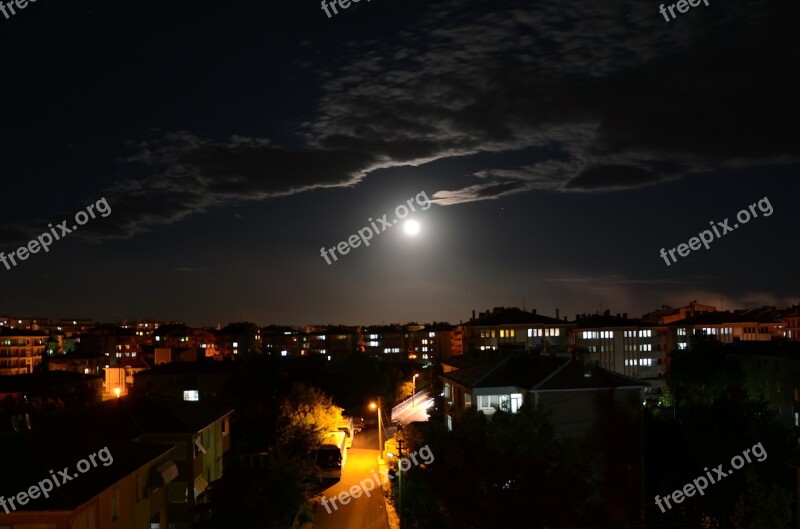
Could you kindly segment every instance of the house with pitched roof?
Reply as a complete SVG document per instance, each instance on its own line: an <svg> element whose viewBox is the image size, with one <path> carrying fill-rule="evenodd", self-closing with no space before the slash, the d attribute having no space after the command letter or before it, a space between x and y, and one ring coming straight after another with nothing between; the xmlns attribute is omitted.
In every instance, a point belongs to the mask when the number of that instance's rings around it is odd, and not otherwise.
<svg viewBox="0 0 800 529"><path fill-rule="evenodd" d="M76 462L106 445L115 459L109 466L95 468L68 483L47 501L30 502L13 513L0 513L0 527L35 527L39 529L160 529L189 527L207 500L205 493L210 483L222 477L231 444L230 419L234 409L205 403L147 397L125 397L110 400L56 419L43 429L0 438L0 447L15 455L7 474L15 479L1 480L0 494L14 495L47 477L50 469L74 468Z"/></svg>
<svg viewBox="0 0 800 529"><path fill-rule="evenodd" d="M550 411L556 437L585 434L592 428L608 406L620 406L637 417L641 412L642 392L649 384L593 365L587 366L572 358L527 354L504 354L491 353L482 355L467 355L443 361L443 373L440 377L444 385L445 419L449 430L467 409L474 408L490 417L498 408L516 413L524 403L536 409Z"/></svg>

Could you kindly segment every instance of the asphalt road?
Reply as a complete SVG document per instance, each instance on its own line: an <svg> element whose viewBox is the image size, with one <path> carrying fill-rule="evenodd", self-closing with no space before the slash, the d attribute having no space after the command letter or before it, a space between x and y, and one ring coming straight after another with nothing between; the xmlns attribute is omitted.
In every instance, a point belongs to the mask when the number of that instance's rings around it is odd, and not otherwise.
<svg viewBox="0 0 800 529"><path fill-rule="evenodd" d="M336 505L339 509L333 509L329 500L330 513L319 503L315 505L315 514L314 529L389 529L382 490L377 484L369 497L363 494L357 498L350 498L349 504L341 505L337 499ZM368 429L355 436L353 447L348 450L348 455L341 481L324 490L322 494L329 499L367 479L373 479L372 470L378 475L377 429Z"/></svg>

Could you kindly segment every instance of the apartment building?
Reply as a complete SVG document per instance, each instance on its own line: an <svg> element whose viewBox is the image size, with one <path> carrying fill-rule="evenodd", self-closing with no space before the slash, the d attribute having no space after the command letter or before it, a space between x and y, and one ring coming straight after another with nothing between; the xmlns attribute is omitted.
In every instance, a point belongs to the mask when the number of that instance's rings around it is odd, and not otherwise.
<svg viewBox="0 0 800 529"><path fill-rule="evenodd" d="M4 462L4 476L0 484L0 495L8 499L29 490L32 485L50 477L53 469L75 469L78 462L104 449L103 460L95 456L96 467L89 466L85 475L75 475L74 479L54 488L47 498L40 494L35 498L30 495L24 505L15 504L16 510L0 511L0 528L69 529L166 529L171 526L167 508L166 493L174 478L175 463L171 460L176 450L172 445L126 441L113 442L67 428L51 430L29 433L25 438L18 435L0 438L0 450L7 454L15 454Z"/></svg>
<svg viewBox="0 0 800 529"><path fill-rule="evenodd" d="M547 355L569 356L572 352L569 336L575 324L560 320L558 310L555 318L537 314L536 310L527 311L516 308L496 307L490 311L481 312L476 319L474 311L471 320L459 326L462 334L463 352L494 350L513 352L532 351Z"/></svg>
<svg viewBox="0 0 800 529"><path fill-rule="evenodd" d="M410 332L410 341L408 357L409 360L415 360L420 363L428 363L428 361L445 359L454 356L453 347L454 338L453 334L457 331L456 327L447 323L441 322L435 322L421 327Z"/></svg>
<svg viewBox="0 0 800 529"><path fill-rule="evenodd" d="M46 333L38 331L32 331L2 326L0 330L0 375L17 375L33 373L35 369L42 361L48 337Z"/></svg>
<svg viewBox="0 0 800 529"><path fill-rule="evenodd" d="M286 326L271 325L261 328L263 350L265 354L269 355L294 357L307 354L308 348L308 343L307 336L299 330L292 327Z"/></svg>
<svg viewBox="0 0 800 529"><path fill-rule="evenodd" d="M364 327L362 334L363 351L371 355L378 356L386 354L390 354L405 355L412 351L411 348L410 331L403 325L396 324L392 325L377 325Z"/></svg>
<svg viewBox="0 0 800 529"><path fill-rule="evenodd" d="M668 327L650 324L643 320L627 318L627 313L613 315L607 309L603 314L585 315L577 315L575 320L574 343L576 357L588 364L592 364L640 380L647 381L650 385L647 391L657 393L665 384L668 359L667 339Z"/></svg>
<svg viewBox="0 0 800 529"><path fill-rule="evenodd" d="M10 438L24 448L34 442L40 447L38 455L22 457L25 452L9 450L5 453L17 454L8 477L14 476L14 480L2 479L0 489L8 496L23 491L48 475L48 470L75 466L77 461L106 445L115 459L112 464L91 469L66 485L46 501L31 501L22 509L9 515L0 513L0 527L51 529L188 529L196 519L197 508L207 501L208 484L222 477L231 446L230 408L201 403L169 399L124 397L111 400L58 418L48 428L18 441L20 437ZM0 446L4 446L5 438L0 438Z"/></svg>
<svg viewBox="0 0 800 529"><path fill-rule="evenodd" d="M732 343L736 341L768 341L784 337L784 322L780 320L768 319L745 314L718 311L707 313L669 323L668 344L669 349L688 349L690 337L696 334L712 336L722 343Z"/></svg>

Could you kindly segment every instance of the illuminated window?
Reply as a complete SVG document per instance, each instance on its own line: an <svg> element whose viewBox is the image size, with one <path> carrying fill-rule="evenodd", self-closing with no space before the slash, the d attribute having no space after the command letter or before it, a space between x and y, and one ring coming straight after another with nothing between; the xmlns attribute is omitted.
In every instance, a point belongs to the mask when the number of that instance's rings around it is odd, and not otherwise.
<svg viewBox="0 0 800 529"><path fill-rule="evenodd" d="M185 390L183 393L183 400L186 401L199 401L199 391L197 390Z"/></svg>
<svg viewBox="0 0 800 529"><path fill-rule="evenodd" d="M368 344L368 346L373 347L377 347L378 345L378 341L369 341Z"/></svg>
<svg viewBox="0 0 800 529"><path fill-rule="evenodd" d="M435 332L429 332L428 336L431 338L435 337Z"/></svg>
<svg viewBox="0 0 800 529"><path fill-rule="evenodd" d="M116 521L119 517L118 506L118 494L115 490L111 497L111 511L112 521Z"/></svg>
<svg viewBox="0 0 800 529"><path fill-rule="evenodd" d="M376 340L378 339L378 335L376 334L370 334L369 337L370 340Z"/></svg>

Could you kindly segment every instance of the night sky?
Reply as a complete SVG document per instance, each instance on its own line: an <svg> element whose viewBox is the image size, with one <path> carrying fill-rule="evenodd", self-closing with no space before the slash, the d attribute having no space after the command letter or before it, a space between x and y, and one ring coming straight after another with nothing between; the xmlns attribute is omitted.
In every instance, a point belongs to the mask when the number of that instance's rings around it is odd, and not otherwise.
<svg viewBox="0 0 800 529"><path fill-rule="evenodd" d="M525 305L547 315L608 310L632 315L693 300L726 308L800 302L800 283L797 278L800 145L798 2L709 0L666 22L656 1L362 0L328 19L317 0L274 2L139 1L135 2L37 0L7 19L0 13L0 141L0 249L7 254L92 203L105 196L112 211L8 270L0 265L0 314L101 319L172 318L200 326L246 319L260 324L371 323L468 319L473 309ZM394 227L328 265L319 252L340 242L423 191L436 204L414 214L422 229L415 238ZM659 255L702 231L766 197L774 209L668 266Z"/></svg>

